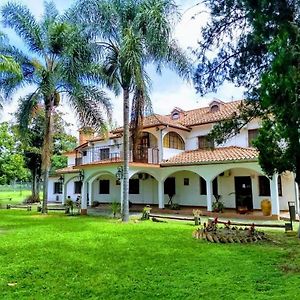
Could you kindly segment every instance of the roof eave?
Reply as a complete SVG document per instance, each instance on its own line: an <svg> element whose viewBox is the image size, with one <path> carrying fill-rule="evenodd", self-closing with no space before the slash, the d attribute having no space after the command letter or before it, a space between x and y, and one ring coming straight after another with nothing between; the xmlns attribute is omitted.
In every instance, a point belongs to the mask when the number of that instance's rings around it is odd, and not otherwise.
<svg viewBox="0 0 300 300"><path fill-rule="evenodd" d="M256 159L249 159L231 160L222 160L216 161L198 162L193 162L181 163L175 164L177 163L173 163L167 164L169 163L161 164L161 167L168 167L183 166L202 165L221 164L238 163L257 162L258 162L258 158L254 158Z"/></svg>

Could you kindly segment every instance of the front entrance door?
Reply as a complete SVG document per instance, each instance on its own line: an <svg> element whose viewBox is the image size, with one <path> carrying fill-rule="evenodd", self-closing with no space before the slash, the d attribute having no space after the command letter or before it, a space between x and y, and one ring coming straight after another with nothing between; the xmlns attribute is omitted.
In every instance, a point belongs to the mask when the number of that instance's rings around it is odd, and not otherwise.
<svg viewBox="0 0 300 300"><path fill-rule="evenodd" d="M253 210L253 201L252 192L251 177L249 176L238 176L240 177L235 177L235 184L236 204L236 208L247 208L247 210Z"/></svg>

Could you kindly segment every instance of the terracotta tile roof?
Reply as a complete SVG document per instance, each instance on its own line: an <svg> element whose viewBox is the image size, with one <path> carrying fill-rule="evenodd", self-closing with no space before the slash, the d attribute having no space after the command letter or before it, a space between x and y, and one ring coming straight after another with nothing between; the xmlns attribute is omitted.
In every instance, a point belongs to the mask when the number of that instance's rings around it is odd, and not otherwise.
<svg viewBox="0 0 300 300"><path fill-rule="evenodd" d="M144 118L143 127L143 128L147 128L152 127L163 125L164 126L169 126L175 128L181 129L186 131L190 131L190 129L183 125L177 120L172 120L170 116L166 115L167 116L157 114L153 114ZM123 131L123 127L119 127L112 132L114 133L118 133Z"/></svg>
<svg viewBox="0 0 300 300"><path fill-rule="evenodd" d="M106 135L97 136L89 140L89 142L101 141L104 140L118 138L122 136L118 133L110 132Z"/></svg>
<svg viewBox="0 0 300 300"><path fill-rule="evenodd" d="M78 170L74 169L73 166L69 166L64 168L58 169L55 171L57 174L75 173L78 173Z"/></svg>
<svg viewBox="0 0 300 300"><path fill-rule="evenodd" d="M239 107L243 101L239 100L238 101L234 101L226 103L223 102L221 103L219 111L213 112L210 111L210 107L205 107L192 110L184 112L184 116L178 120L181 124L188 127L198 125L215 122L229 118L235 114L238 110L238 106Z"/></svg>
<svg viewBox="0 0 300 300"><path fill-rule="evenodd" d="M161 165L164 166L183 165L194 164L217 163L224 162L241 161L245 160L256 161L258 156L258 151L253 148L245 148L233 146L229 147L225 147L212 149L206 149L200 150L186 151L175 156L169 159L162 162Z"/></svg>

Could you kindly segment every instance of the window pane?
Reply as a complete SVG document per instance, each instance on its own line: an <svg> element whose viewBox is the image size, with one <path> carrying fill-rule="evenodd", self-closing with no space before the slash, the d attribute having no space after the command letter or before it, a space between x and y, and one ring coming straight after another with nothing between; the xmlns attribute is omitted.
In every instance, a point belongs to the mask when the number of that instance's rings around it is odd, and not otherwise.
<svg viewBox="0 0 300 300"><path fill-rule="evenodd" d="M259 196L270 196L270 182L268 178L264 176L259 176Z"/></svg>
<svg viewBox="0 0 300 300"><path fill-rule="evenodd" d="M54 182L54 194L62 194L62 183L58 182Z"/></svg>
<svg viewBox="0 0 300 300"><path fill-rule="evenodd" d="M109 148L102 148L104 149L100 149L100 160L102 160L109 159L109 155L110 153Z"/></svg>
<svg viewBox="0 0 300 300"><path fill-rule="evenodd" d="M176 194L175 185L175 177L169 177L165 180L164 185L164 194L170 195L174 195Z"/></svg>
<svg viewBox="0 0 300 300"><path fill-rule="evenodd" d="M171 148L175 149L184 150L185 146L184 147L184 142L180 136L180 135L175 132L169 132L164 138L163 142L163 146L166 148Z"/></svg>
<svg viewBox="0 0 300 300"><path fill-rule="evenodd" d="M139 194L139 179L129 179L129 194Z"/></svg>
<svg viewBox="0 0 300 300"><path fill-rule="evenodd" d="M258 130L256 129L251 129L253 130L248 130L248 145L249 147L253 146L253 140L255 140L255 138L256 138L258 134Z"/></svg>
<svg viewBox="0 0 300 300"><path fill-rule="evenodd" d="M200 195L207 195L207 193L206 180L204 178L200 177Z"/></svg>
<svg viewBox="0 0 300 300"><path fill-rule="evenodd" d="M74 184L74 193L77 194L81 194L81 192L82 182L80 181L75 181Z"/></svg>
<svg viewBox="0 0 300 300"><path fill-rule="evenodd" d="M110 180L100 180L99 183L99 194L110 194Z"/></svg>
<svg viewBox="0 0 300 300"><path fill-rule="evenodd" d="M214 147L214 142L210 140L209 140L207 136L199 136L198 139L198 148L201 149L209 149Z"/></svg>
<svg viewBox="0 0 300 300"><path fill-rule="evenodd" d="M216 177L213 181L212 183L213 187L213 195L218 195L218 178Z"/></svg>

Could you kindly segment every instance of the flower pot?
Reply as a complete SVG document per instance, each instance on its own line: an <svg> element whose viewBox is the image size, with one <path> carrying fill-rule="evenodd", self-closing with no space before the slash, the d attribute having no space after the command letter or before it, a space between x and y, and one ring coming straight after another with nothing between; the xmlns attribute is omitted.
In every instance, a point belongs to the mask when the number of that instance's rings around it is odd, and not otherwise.
<svg viewBox="0 0 300 300"><path fill-rule="evenodd" d="M261 209L264 216L270 216L271 214L271 201L268 199L263 199L261 202Z"/></svg>

